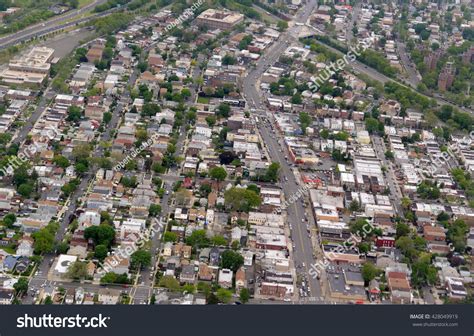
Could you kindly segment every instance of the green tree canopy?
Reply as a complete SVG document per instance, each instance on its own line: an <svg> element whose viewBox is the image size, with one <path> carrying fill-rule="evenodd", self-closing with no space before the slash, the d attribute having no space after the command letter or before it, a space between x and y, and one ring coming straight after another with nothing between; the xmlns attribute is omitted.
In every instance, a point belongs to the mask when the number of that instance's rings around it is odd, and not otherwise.
<svg viewBox="0 0 474 336"><path fill-rule="evenodd" d="M225 204L233 210L238 211L248 211L260 205L261 201L260 197L253 191L248 189L242 188L233 187L225 192L224 196Z"/></svg>
<svg viewBox="0 0 474 336"><path fill-rule="evenodd" d="M225 268L230 269L235 272L243 265L244 261L244 259L241 254L235 251L231 250L227 250L222 253L221 258L221 264L222 268Z"/></svg>

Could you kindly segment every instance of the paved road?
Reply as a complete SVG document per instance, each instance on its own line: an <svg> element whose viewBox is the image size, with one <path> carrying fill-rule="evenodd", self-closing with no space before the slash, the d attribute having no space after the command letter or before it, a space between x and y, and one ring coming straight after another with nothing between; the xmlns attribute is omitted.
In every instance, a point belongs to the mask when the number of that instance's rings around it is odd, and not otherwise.
<svg viewBox="0 0 474 336"><path fill-rule="evenodd" d="M155 268L146 267L140 271L140 281L135 285L132 291L132 304L148 304L151 297L157 270L161 248L161 234L155 234L151 241L151 246L152 260L151 264ZM172 187L174 183L182 179L179 174L179 167L174 167L169 169L167 174L163 174L159 175L164 184L163 187L168 193L164 195L161 201L162 210L161 215L162 219L162 223L166 225L170 212L170 200L172 192ZM195 81L201 76L201 70L198 65L204 60L204 56L200 53L197 58L196 66L193 69L191 75L195 83L191 87L191 94L190 101L195 102L197 98L197 93L199 88ZM177 150L176 155L180 156L184 155L186 138L187 134L185 130L185 125L183 125L176 145ZM152 220L155 225L158 224L158 220L154 218Z"/></svg>
<svg viewBox="0 0 474 336"><path fill-rule="evenodd" d="M372 68L365 65L357 60L353 62L349 62L347 66L376 80L384 84L387 82L393 82L397 84L410 89L414 89L413 87L405 85L397 80L388 77L380 73L376 70ZM418 94L425 97L429 99L434 99L438 105L450 105L454 107L474 115L474 110L464 107L458 105L451 102L440 96L435 94L435 97L428 96L417 91ZM325 46L326 48L339 55L344 55L342 52L328 45L323 42L318 40L318 43Z"/></svg>
<svg viewBox="0 0 474 336"><path fill-rule="evenodd" d="M264 103L258 90L258 80L264 71L275 62L289 45L289 40L294 36L298 26L294 25L285 32L280 37L257 64L255 68L250 71L243 82L243 91L250 108L254 108L260 111L264 108ZM287 208L287 212L288 222L292 224L293 228L292 237L295 247L293 253L294 261L298 269L298 273L309 274L309 268L311 264L315 264L316 260L313 255L313 246L307 232L305 218L305 210L300 199ZM268 127L265 123L261 122L257 124L261 136L272 161L281 163L281 176L287 177L288 181L282 183L283 191L287 199L293 194L297 192L300 187L293 174L292 169L286 161L284 152L280 152L280 146L275 138L273 137L274 131ZM296 16L294 21L300 23L305 23L312 12L317 5L317 1L311 0L304 6ZM307 275L311 295L317 298L322 296L321 286L318 280Z"/></svg>
<svg viewBox="0 0 474 336"><path fill-rule="evenodd" d="M54 22L45 24L45 26L41 25L25 29L7 36L0 39L0 51L14 45L16 45L24 41L27 41L35 37L39 37L48 34L52 32L57 31L77 25L88 21L95 18L102 17L108 15L118 8L112 8L112 9L99 13L94 14L87 17L79 17L72 19L72 17L76 17L78 13L71 15L71 20L60 23L67 19L63 17L59 18L56 18ZM106 1L104 0L98 0L98 4Z"/></svg>
<svg viewBox="0 0 474 336"><path fill-rule="evenodd" d="M70 197L68 201L68 206L60 222L60 227L56 235L56 241L60 242L63 240L72 215L77 211L77 202L79 198L85 195L96 174L99 167L93 167L93 169L82 177L80 185ZM124 106L130 102L130 92L126 89L113 111L112 118L105 132L99 138L97 142L108 141L111 139L112 135L111 131L117 128L122 114L124 110ZM42 262L38 267L40 272L30 280L30 286L37 286L39 282L43 282L45 280L41 278L46 276L52 264L52 260L55 258L55 254L45 254ZM138 75L138 70L135 70L129 78L126 88L133 87ZM42 113L39 113L35 120L30 117L31 127L24 127L21 132L26 136L33 125ZM93 157L103 157L103 149L98 145L94 150ZM74 284L78 287L78 282Z"/></svg>
<svg viewBox="0 0 474 336"><path fill-rule="evenodd" d="M420 76L416 67L410 59L406 50L406 47L404 43L398 39L397 38L396 43L402 66L404 67L407 77L406 79L410 85L415 89L420 82Z"/></svg>
<svg viewBox="0 0 474 336"><path fill-rule="evenodd" d="M392 162L385 158L385 153L387 150L385 146L383 138L373 135L372 138L374 149L378 158L382 161L383 165L388 169L385 175L385 179L388 184L390 191L390 197L397 213L402 215L403 211L401 205L401 200L403 196L398 183L392 166Z"/></svg>
<svg viewBox="0 0 474 336"><path fill-rule="evenodd" d="M350 23L348 25L346 31L346 43L351 43L353 38L354 38L353 32L352 30L356 21L358 21L360 12L362 6L362 2L357 2L353 8L353 10Z"/></svg>

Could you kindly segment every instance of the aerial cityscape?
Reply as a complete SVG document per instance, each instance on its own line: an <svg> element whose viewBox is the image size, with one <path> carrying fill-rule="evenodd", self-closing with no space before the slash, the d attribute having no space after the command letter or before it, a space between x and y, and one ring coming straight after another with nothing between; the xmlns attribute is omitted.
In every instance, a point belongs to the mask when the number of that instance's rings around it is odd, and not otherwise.
<svg viewBox="0 0 474 336"><path fill-rule="evenodd" d="M474 303L474 89L474 6L471 0L25 0L0 0L0 303L4 305L350 305L437 305Z"/></svg>

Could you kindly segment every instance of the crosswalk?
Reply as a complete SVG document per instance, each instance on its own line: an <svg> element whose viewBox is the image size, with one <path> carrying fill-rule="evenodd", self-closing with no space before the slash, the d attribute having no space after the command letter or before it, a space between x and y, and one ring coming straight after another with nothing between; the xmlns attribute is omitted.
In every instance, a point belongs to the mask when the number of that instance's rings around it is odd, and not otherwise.
<svg viewBox="0 0 474 336"><path fill-rule="evenodd" d="M146 304L148 304L151 296L151 288L148 286L144 286L140 285L138 286L133 288L131 293L132 301L131 303L135 305Z"/></svg>

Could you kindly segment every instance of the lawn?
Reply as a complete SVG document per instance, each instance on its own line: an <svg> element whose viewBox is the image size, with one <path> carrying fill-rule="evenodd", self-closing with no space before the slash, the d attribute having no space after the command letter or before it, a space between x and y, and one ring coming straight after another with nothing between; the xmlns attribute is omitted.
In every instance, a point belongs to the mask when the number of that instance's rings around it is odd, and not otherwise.
<svg viewBox="0 0 474 336"><path fill-rule="evenodd" d="M207 97L203 97L199 96L197 100L198 103L205 104L209 104L210 100L211 99Z"/></svg>

